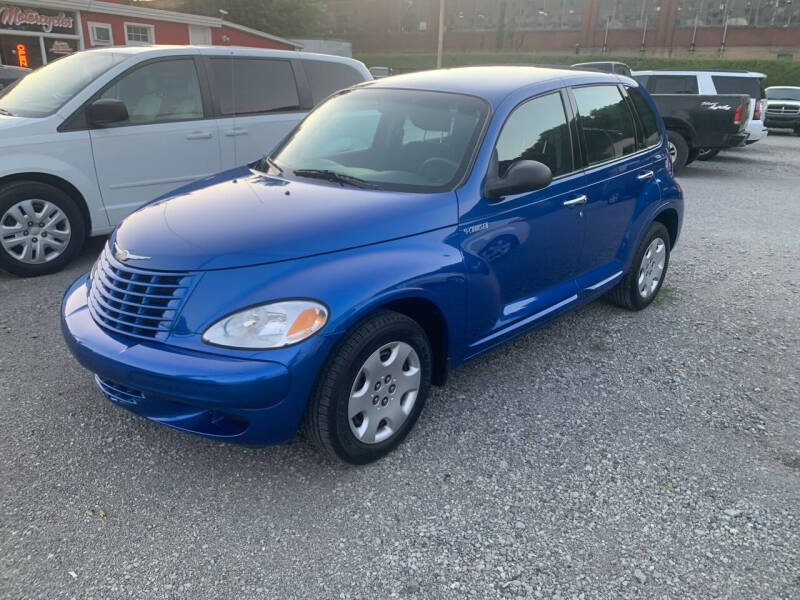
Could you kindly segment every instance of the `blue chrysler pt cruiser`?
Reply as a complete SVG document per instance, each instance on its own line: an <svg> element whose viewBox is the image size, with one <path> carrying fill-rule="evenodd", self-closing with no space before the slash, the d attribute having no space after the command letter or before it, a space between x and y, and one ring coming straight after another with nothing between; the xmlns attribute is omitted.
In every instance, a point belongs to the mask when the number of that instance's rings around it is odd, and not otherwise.
<svg viewBox="0 0 800 600"><path fill-rule="evenodd" d="M334 95L314 111L271 154L260 161L186 186L143 207L119 225L93 268L70 286L62 303L62 328L72 351L111 401L146 418L189 432L238 443L263 444L289 440L299 426L320 450L351 463L366 463L385 455L407 435L421 412L431 384L442 385L450 369L604 294L626 309L641 310L651 303L661 287L682 222L683 193L672 177L664 127L649 96L630 78L598 73L519 67L477 67L411 74L363 84Z"/></svg>

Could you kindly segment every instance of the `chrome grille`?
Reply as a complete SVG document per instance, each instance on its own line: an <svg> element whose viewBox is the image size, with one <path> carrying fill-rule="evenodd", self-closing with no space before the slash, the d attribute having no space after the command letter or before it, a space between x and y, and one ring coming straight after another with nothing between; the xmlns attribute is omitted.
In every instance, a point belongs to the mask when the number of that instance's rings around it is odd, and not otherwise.
<svg viewBox="0 0 800 600"><path fill-rule="evenodd" d="M185 273L150 271L124 266L113 258L106 247L92 269L88 304L91 315L97 323L108 330L128 336L146 339L164 339L170 331L193 282L192 275Z"/></svg>
<svg viewBox="0 0 800 600"><path fill-rule="evenodd" d="M773 114L781 115L782 114L795 114L800 113L800 107L794 105L772 104L767 106L767 112Z"/></svg>

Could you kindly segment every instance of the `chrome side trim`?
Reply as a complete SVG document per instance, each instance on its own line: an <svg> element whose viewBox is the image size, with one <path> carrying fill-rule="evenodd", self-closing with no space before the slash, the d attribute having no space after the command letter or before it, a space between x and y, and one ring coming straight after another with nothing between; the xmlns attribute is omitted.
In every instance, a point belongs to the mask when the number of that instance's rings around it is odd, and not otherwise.
<svg viewBox="0 0 800 600"><path fill-rule="evenodd" d="M531 316L510 325L494 333L471 344L470 347L478 346L537 320L558 309L578 299L578 295L576 294L543 310Z"/></svg>
<svg viewBox="0 0 800 600"><path fill-rule="evenodd" d="M602 287L608 283L619 277L623 274L623 271L619 271L601 281L596 283L590 286L585 289L594 291Z"/></svg>

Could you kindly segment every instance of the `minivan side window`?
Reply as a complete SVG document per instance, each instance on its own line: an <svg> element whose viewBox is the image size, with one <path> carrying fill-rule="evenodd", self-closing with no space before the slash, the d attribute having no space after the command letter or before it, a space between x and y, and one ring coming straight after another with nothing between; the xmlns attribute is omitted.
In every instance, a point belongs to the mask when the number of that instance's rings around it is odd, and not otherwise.
<svg viewBox="0 0 800 600"><path fill-rule="evenodd" d="M507 119L498 138L495 149L497 154L499 177L504 176L511 165L518 160L534 160L546 164L550 169L554 177L566 174L573 170L571 141L569 128L560 93L555 92L526 101L515 109Z"/></svg>
<svg viewBox="0 0 800 600"><path fill-rule="evenodd" d="M100 98L121 100L127 107L130 124L151 124L204 118L204 114L201 91L194 60L189 58L153 62L130 71L103 92Z"/></svg>
<svg viewBox="0 0 800 600"><path fill-rule="evenodd" d="M618 88L613 85L597 85L573 88L579 114L579 120L586 140L588 161L590 165L605 162L636 152L636 142L633 118Z"/></svg>
<svg viewBox="0 0 800 600"><path fill-rule="evenodd" d="M256 114L287 110L298 109L300 104L294 73L289 60L250 58L240 58L212 58L211 62L215 86L220 105L220 112L223 116Z"/></svg>
<svg viewBox="0 0 800 600"><path fill-rule="evenodd" d="M349 65L330 61L303 60L303 65L310 84L314 105L324 100L332 94L364 80L364 76L355 69Z"/></svg>
<svg viewBox="0 0 800 600"><path fill-rule="evenodd" d="M642 135L643 147L650 147L658 144L660 140L660 132L657 118L647 101L638 89L626 86L627 92L633 103L643 129Z"/></svg>

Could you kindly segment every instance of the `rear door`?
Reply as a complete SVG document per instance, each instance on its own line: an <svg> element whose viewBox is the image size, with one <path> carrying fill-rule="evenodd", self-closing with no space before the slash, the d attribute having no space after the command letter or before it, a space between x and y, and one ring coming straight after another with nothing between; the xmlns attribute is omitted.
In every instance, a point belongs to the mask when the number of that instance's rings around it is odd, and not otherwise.
<svg viewBox="0 0 800 600"><path fill-rule="evenodd" d="M657 172L664 168L665 156L660 151L660 134L651 109L649 113L649 137L644 141L643 131L639 132L628 94L637 93L637 102L647 102L635 89L628 90L616 84L594 84L570 89L577 113L586 160L587 202L583 209L585 217L586 234L577 269L579 288L595 290L611 284L622 275L624 258L630 245L637 241L630 238L630 227L637 205L642 199L660 196Z"/></svg>
<svg viewBox="0 0 800 600"><path fill-rule="evenodd" d="M141 205L181 185L220 171L220 153L216 124L211 113L210 104L201 86L194 57L177 57L149 61L131 68L102 91L99 97L117 99L125 102L130 119L125 123L90 130L90 136L95 166L102 196L111 224L115 224Z"/></svg>
<svg viewBox="0 0 800 600"><path fill-rule="evenodd" d="M298 87L293 61L286 59L239 56L232 55L227 57L211 56L208 60L210 78L214 92L220 134L223 168L230 168L255 161L271 151L294 127L306 114L310 101L300 95L307 95L307 91Z"/></svg>

